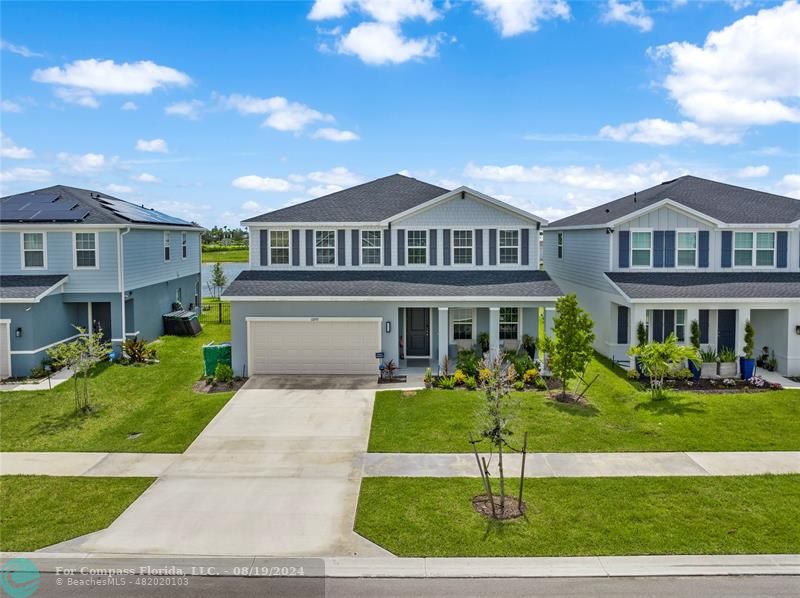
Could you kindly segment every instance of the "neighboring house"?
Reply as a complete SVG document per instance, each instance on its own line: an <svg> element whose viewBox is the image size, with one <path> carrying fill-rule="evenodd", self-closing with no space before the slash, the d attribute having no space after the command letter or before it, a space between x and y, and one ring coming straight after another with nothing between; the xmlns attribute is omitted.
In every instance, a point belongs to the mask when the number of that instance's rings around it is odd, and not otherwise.
<svg viewBox="0 0 800 598"><path fill-rule="evenodd" d="M628 361L627 350L635 343L638 322L647 324L649 339L660 341L674 331L680 341L689 342L691 321L699 321L702 346L717 349L728 347L742 355L744 324L749 318L755 327L756 354L764 345L775 351L780 373L800 376L800 200L724 184L691 176L684 176L554 222L545 231L544 263L548 272L564 292L576 292L583 307L592 312L597 332L596 349L618 361Z"/></svg>
<svg viewBox="0 0 800 598"><path fill-rule="evenodd" d="M171 311L173 302L197 306L200 301L200 226L97 192L60 185L0 198L0 376L25 376L45 359L47 348L76 337L75 324L91 330L100 327L113 344L134 336L152 340L163 333L161 314Z"/></svg>
<svg viewBox="0 0 800 598"><path fill-rule="evenodd" d="M453 359L458 349L475 347L480 333L489 333L491 352L517 348L524 334L538 338L540 307L550 307L561 293L545 272L539 270L538 232L543 219L463 186L452 191L397 174L243 221L250 231L250 269L239 275L222 296L230 301L235 374L377 374L379 362L393 360L402 367L430 365L435 371L446 355Z"/></svg>

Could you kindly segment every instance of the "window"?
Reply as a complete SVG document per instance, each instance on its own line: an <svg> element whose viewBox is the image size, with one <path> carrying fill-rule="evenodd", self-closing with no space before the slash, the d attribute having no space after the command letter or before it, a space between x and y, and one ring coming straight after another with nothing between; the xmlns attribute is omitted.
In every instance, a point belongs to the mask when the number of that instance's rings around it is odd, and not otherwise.
<svg viewBox="0 0 800 598"><path fill-rule="evenodd" d="M290 261L290 232L285 230L270 230L269 235L269 263L272 265L289 265Z"/></svg>
<svg viewBox="0 0 800 598"><path fill-rule="evenodd" d="M686 335L686 310L675 310L675 329L674 331L678 341L682 342L685 341Z"/></svg>
<svg viewBox="0 0 800 598"><path fill-rule="evenodd" d="M563 232L559 232L558 234L557 232L557 257L559 258L563 258L563 247L564 241Z"/></svg>
<svg viewBox="0 0 800 598"><path fill-rule="evenodd" d="M775 232L735 232L734 237L734 266L747 267L755 265L758 266L773 267L775 264Z"/></svg>
<svg viewBox="0 0 800 598"><path fill-rule="evenodd" d="M499 264L517 264L519 261L519 230L499 230Z"/></svg>
<svg viewBox="0 0 800 598"><path fill-rule="evenodd" d="M336 251L336 232L332 230L319 230L315 232L315 263L318 265L335 265Z"/></svg>
<svg viewBox="0 0 800 598"><path fill-rule="evenodd" d="M679 342L685 342L686 338L687 324L686 325L687 314L686 310L652 310L652 327L650 327L652 332L652 340L656 342L664 342L672 332Z"/></svg>
<svg viewBox="0 0 800 598"><path fill-rule="evenodd" d="M98 266L96 247L97 243L96 233L75 233L74 239L75 243L75 249L74 264L75 268L97 268Z"/></svg>
<svg viewBox="0 0 800 598"><path fill-rule="evenodd" d="M411 265L428 264L427 253L427 230L409 230L407 233L407 264Z"/></svg>
<svg viewBox="0 0 800 598"><path fill-rule="evenodd" d="M165 262L169 262L171 259L171 237L170 233L165 231L163 234L163 244L164 258L163 258Z"/></svg>
<svg viewBox="0 0 800 598"><path fill-rule="evenodd" d="M182 304L182 288L178 287L176 291L176 303Z"/></svg>
<svg viewBox="0 0 800 598"><path fill-rule="evenodd" d="M46 268L46 241L44 233L23 233L22 237L23 251L23 269L33 269Z"/></svg>
<svg viewBox="0 0 800 598"><path fill-rule="evenodd" d="M631 233L631 265L634 267L650 267L652 264L652 232L646 231L635 231Z"/></svg>
<svg viewBox="0 0 800 598"><path fill-rule="evenodd" d="M362 265L377 265L381 264L382 245L382 233L378 230L363 230L361 233L361 261Z"/></svg>
<svg viewBox="0 0 800 598"><path fill-rule="evenodd" d="M499 329L500 340L515 340L519 338L519 312L518 308L500 308L500 331Z"/></svg>
<svg viewBox="0 0 800 598"><path fill-rule="evenodd" d="M473 310L468 308L451 308L452 320L452 336L453 340L473 340Z"/></svg>
<svg viewBox="0 0 800 598"><path fill-rule="evenodd" d="M676 265L679 267L696 267L697 263L697 232L681 232L677 232L676 247Z"/></svg>
<svg viewBox="0 0 800 598"><path fill-rule="evenodd" d="M465 264L473 264L473 230L452 230L452 262L454 265Z"/></svg>
<svg viewBox="0 0 800 598"><path fill-rule="evenodd" d="M182 259L186 259L188 255L187 233L183 232L181 234L181 243L182 255Z"/></svg>

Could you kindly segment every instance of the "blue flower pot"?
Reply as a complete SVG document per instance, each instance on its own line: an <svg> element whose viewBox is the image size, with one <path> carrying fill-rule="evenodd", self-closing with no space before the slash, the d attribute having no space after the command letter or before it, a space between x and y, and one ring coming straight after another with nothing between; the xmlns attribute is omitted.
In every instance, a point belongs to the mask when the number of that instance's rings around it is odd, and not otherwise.
<svg viewBox="0 0 800 598"><path fill-rule="evenodd" d="M693 361L689 360L688 363L688 367L692 374L694 382L699 381L701 372L700 368L697 367Z"/></svg>
<svg viewBox="0 0 800 598"><path fill-rule="evenodd" d="M740 370L742 378L746 380L752 378L755 372L756 363L756 359L748 359L744 357L740 357Z"/></svg>

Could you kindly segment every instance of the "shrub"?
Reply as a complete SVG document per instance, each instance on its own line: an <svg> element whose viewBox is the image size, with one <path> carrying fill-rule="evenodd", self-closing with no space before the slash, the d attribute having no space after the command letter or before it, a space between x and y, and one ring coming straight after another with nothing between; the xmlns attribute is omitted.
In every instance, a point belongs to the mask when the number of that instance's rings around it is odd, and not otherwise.
<svg viewBox="0 0 800 598"><path fill-rule="evenodd" d="M488 381L491 378L492 374L491 369L483 367L485 368L480 369L478 375L479 381L484 382Z"/></svg>
<svg viewBox="0 0 800 598"><path fill-rule="evenodd" d="M454 389L456 385L455 376L442 376L436 381L436 386L441 389L450 390Z"/></svg>
<svg viewBox="0 0 800 598"><path fill-rule="evenodd" d="M456 385L460 385L464 384L465 380L466 380L467 376L461 369L457 369L454 374L453 377Z"/></svg>
<svg viewBox="0 0 800 598"><path fill-rule="evenodd" d="M690 326L690 342L692 346L699 350L700 346L701 331L699 323L697 320L692 320Z"/></svg>
<svg viewBox="0 0 800 598"><path fill-rule="evenodd" d="M651 393L654 399L659 399L663 398L664 379L668 377L678 364L683 363L685 359L697 362L699 358L697 351L694 347L679 344L674 333L670 333L669 337L663 342L653 342L643 346L632 347L629 351L630 355L639 359L643 369L650 380Z"/></svg>
<svg viewBox="0 0 800 598"><path fill-rule="evenodd" d="M541 376L537 376L535 380L535 385L536 389L541 390L547 390L548 388L547 383Z"/></svg>
<svg viewBox="0 0 800 598"><path fill-rule="evenodd" d="M754 335L755 333L754 328L750 320L748 319L745 324L744 343L743 349L744 357L747 359L752 359L753 355L754 347Z"/></svg>
<svg viewBox="0 0 800 598"><path fill-rule="evenodd" d="M670 377L675 380L688 380L693 377L692 372L687 368L679 368L672 373Z"/></svg>
<svg viewBox="0 0 800 598"><path fill-rule="evenodd" d="M514 382L513 386L516 391L523 391L524 389L524 383L520 380L516 380L518 381Z"/></svg>
<svg viewBox="0 0 800 598"><path fill-rule="evenodd" d="M522 379L525 372L535 368L533 361L530 356L526 353L519 354L515 353L506 353L505 359L511 363L514 367L517 379Z"/></svg>
<svg viewBox="0 0 800 598"><path fill-rule="evenodd" d="M146 363L156 358L156 352L155 348L149 345L143 340L135 337L127 340L123 343L123 353L128 359L130 363Z"/></svg>
<svg viewBox="0 0 800 598"><path fill-rule="evenodd" d="M640 376L639 372L635 369L630 369L629 371L628 369L626 375L629 380L637 380L641 377Z"/></svg>
<svg viewBox="0 0 800 598"><path fill-rule="evenodd" d="M215 370L214 377L215 382L219 383L228 384L233 381L233 372L232 367L228 365L223 363L218 363Z"/></svg>
<svg viewBox="0 0 800 598"><path fill-rule="evenodd" d="M647 344L648 338L647 328L644 322L640 321L637 326L637 341L639 346L643 346Z"/></svg>
<svg viewBox="0 0 800 598"><path fill-rule="evenodd" d="M424 383L429 384L431 384L433 379L432 372L431 368L430 367L426 369L425 374L423 379Z"/></svg>
<svg viewBox="0 0 800 598"><path fill-rule="evenodd" d="M31 378L42 378L46 376L46 371L43 363L35 366L31 369Z"/></svg>
<svg viewBox="0 0 800 598"><path fill-rule="evenodd" d="M720 350L719 355L719 360L725 363L736 362L736 353L732 348L725 347Z"/></svg>
<svg viewBox="0 0 800 598"><path fill-rule="evenodd" d="M468 376L465 380L464 384L467 390L474 390L477 388L477 384L476 380L474 376Z"/></svg>
<svg viewBox="0 0 800 598"><path fill-rule="evenodd" d="M701 350L699 353L701 362L706 363L713 363L717 362L718 358L716 351L712 348L705 350Z"/></svg>
<svg viewBox="0 0 800 598"><path fill-rule="evenodd" d="M462 350L458 352L456 360L456 366L457 370L462 370L466 375L473 376L477 375L480 364L480 358L471 350Z"/></svg>
<svg viewBox="0 0 800 598"><path fill-rule="evenodd" d="M525 371L522 377L523 383L527 385L534 385L539 377L539 372L536 368L532 368Z"/></svg>
<svg viewBox="0 0 800 598"><path fill-rule="evenodd" d="M488 352L490 348L490 338L488 332L481 332L478 336L478 344L480 345L482 354L484 354Z"/></svg>

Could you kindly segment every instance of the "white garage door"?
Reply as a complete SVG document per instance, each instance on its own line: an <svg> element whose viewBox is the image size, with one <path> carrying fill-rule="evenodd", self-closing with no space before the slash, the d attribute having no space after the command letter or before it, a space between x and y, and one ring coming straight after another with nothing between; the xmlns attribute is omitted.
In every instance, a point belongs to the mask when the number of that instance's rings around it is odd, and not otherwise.
<svg viewBox="0 0 800 598"><path fill-rule="evenodd" d="M10 326L9 322L0 322L0 380L7 378L11 376L10 356Z"/></svg>
<svg viewBox="0 0 800 598"><path fill-rule="evenodd" d="M248 349L250 374L343 374L366 375L377 374L378 361L374 354L380 350L381 318L248 318Z"/></svg>

